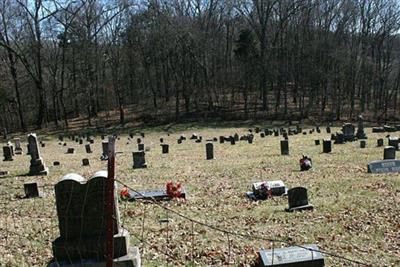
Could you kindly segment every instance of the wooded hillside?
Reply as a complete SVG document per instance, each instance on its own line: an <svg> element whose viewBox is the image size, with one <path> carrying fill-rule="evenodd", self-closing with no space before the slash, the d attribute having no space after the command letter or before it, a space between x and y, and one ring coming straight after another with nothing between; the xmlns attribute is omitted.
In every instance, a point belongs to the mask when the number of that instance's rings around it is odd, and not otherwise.
<svg viewBox="0 0 400 267"><path fill-rule="evenodd" d="M52 0L0 0L0 126L12 130L26 130L30 126L44 127L50 124L60 128L67 128L69 119L82 117L90 127L101 112L118 111L120 124L124 124L133 111L139 119L141 112L147 119L178 120L184 118L216 117L234 119L254 118L293 119L312 117L322 120L337 120L354 117L360 113L367 113L370 119L383 121L398 118L400 113L400 4L395 0L221 0L111 0L107 1L85 0L74 1Z"/></svg>

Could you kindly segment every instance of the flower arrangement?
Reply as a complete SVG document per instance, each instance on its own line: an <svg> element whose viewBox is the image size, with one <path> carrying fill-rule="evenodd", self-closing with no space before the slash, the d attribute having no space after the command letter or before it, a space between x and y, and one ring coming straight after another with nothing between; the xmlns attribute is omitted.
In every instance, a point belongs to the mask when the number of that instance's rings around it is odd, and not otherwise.
<svg viewBox="0 0 400 267"><path fill-rule="evenodd" d="M166 192L169 197L174 198L180 198L182 195L181 189L182 187L180 183L177 183L175 184L171 181L166 184Z"/></svg>

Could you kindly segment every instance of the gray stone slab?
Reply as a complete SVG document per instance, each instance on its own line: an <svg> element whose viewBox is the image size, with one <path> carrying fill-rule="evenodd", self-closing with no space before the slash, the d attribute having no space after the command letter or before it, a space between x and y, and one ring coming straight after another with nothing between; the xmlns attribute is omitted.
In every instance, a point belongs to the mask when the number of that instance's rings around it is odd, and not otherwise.
<svg viewBox="0 0 400 267"><path fill-rule="evenodd" d="M158 200L169 200L172 198L171 197L167 195L166 191L162 189L158 190L140 191L136 192L129 190L129 193L131 197L131 200L149 200L153 199ZM181 190L182 192L181 198L186 198L186 192L184 188L182 188Z"/></svg>
<svg viewBox="0 0 400 267"><path fill-rule="evenodd" d="M379 160L370 162L367 167L368 169L368 173L393 173L400 172L400 160L393 159L391 160L387 159L389 160Z"/></svg>
<svg viewBox="0 0 400 267"><path fill-rule="evenodd" d="M297 247L295 246L286 248L282 248L271 250L260 250L259 254L259 258L258 267L266 267L270 266L279 267L321 267L325 266L323 255L317 251L318 247L314 244L304 245L301 247Z"/></svg>

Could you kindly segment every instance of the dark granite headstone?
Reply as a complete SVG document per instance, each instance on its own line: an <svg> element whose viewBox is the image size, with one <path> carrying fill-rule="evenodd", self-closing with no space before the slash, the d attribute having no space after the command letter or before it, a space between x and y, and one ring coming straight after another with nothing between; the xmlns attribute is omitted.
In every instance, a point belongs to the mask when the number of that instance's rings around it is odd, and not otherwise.
<svg viewBox="0 0 400 267"><path fill-rule="evenodd" d="M400 160L392 159L393 160L387 159L389 160L379 160L370 162L367 167L368 169L368 173L393 173L400 172Z"/></svg>
<svg viewBox="0 0 400 267"><path fill-rule="evenodd" d="M89 159L85 158L83 159L82 160L82 166L89 166L90 164Z"/></svg>
<svg viewBox="0 0 400 267"><path fill-rule="evenodd" d="M147 168L147 164L145 160L145 153L144 151L141 151L137 152L133 152L133 167L134 169L141 168Z"/></svg>
<svg viewBox="0 0 400 267"><path fill-rule="evenodd" d="M397 131L396 127L388 125L384 125L384 130L387 132L396 132Z"/></svg>
<svg viewBox="0 0 400 267"><path fill-rule="evenodd" d="M235 141L236 142L234 137L232 136L230 136L230 141L231 145L235 145Z"/></svg>
<svg viewBox="0 0 400 267"><path fill-rule="evenodd" d="M366 148L366 141L364 140L360 140L360 148Z"/></svg>
<svg viewBox="0 0 400 267"><path fill-rule="evenodd" d="M206 143L206 159L209 160L214 159L213 143Z"/></svg>
<svg viewBox="0 0 400 267"><path fill-rule="evenodd" d="M8 146L3 146L3 154L4 158L3 161L13 161L12 152L11 147L7 145Z"/></svg>
<svg viewBox="0 0 400 267"><path fill-rule="evenodd" d="M75 150L74 148L68 148L67 150L67 154L74 154Z"/></svg>
<svg viewBox="0 0 400 267"><path fill-rule="evenodd" d="M86 144L85 147L86 153L92 153L92 152L90 144Z"/></svg>
<svg viewBox="0 0 400 267"><path fill-rule="evenodd" d="M53 267L66 265L71 266L105 266L106 244L106 236L107 232L106 221L107 214L105 210L107 171L98 172L87 181L78 174L66 174L55 186L55 193L60 236L53 241L52 245L54 260L49 266ZM129 232L120 226L120 221L117 197L117 188L115 184L114 201L114 207L113 248L114 266L129 266L140 267L140 256L137 248L130 248L129 243Z"/></svg>
<svg viewBox="0 0 400 267"><path fill-rule="evenodd" d="M162 150L162 154L168 154L169 152L169 145L167 144L161 144Z"/></svg>
<svg viewBox="0 0 400 267"><path fill-rule="evenodd" d="M239 136L236 132L233 137L234 137L234 139L236 142L239 141Z"/></svg>
<svg viewBox="0 0 400 267"><path fill-rule="evenodd" d="M396 150L399 150L400 146L400 139L397 137L389 137L388 140L388 145L391 146L395 147Z"/></svg>
<svg viewBox="0 0 400 267"><path fill-rule="evenodd" d="M354 141L355 137L355 128L353 124L349 123L345 123L342 127L343 137L344 137L344 141Z"/></svg>
<svg viewBox="0 0 400 267"><path fill-rule="evenodd" d="M302 247L296 247L296 246L285 248L281 248L270 250L260 250L258 262L257 267L271 267L269 266L278 267L321 267L325 266L323 255L319 252L318 247L314 244L309 245L302 245Z"/></svg>
<svg viewBox="0 0 400 267"><path fill-rule="evenodd" d="M332 150L332 141L327 139L324 139L323 142L323 153L330 153Z"/></svg>
<svg viewBox="0 0 400 267"><path fill-rule="evenodd" d="M281 140L280 143L281 155L289 155L289 144L288 140Z"/></svg>
<svg viewBox="0 0 400 267"><path fill-rule="evenodd" d="M219 139L219 143L221 144L225 142L225 137L224 136L220 136Z"/></svg>
<svg viewBox="0 0 400 267"><path fill-rule="evenodd" d="M396 157L396 151L395 147L391 146L388 146L384 148L384 154L383 159L386 160L391 159L395 159Z"/></svg>
<svg viewBox="0 0 400 267"><path fill-rule="evenodd" d="M26 183L24 184L25 198L33 198L38 197L40 196L38 186L36 182L32 183Z"/></svg>
<svg viewBox="0 0 400 267"><path fill-rule="evenodd" d="M289 189L288 192L288 199L289 207L285 210L290 212L293 211L308 210L312 210L313 206L308 203L308 200L307 189L302 187L294 187L296 188Z"/></svg>
<svg viewBox="0 0 400 267"><path fill-rule="evenodd" d="M320 145L320 140L318 139L314 141L315 143L315 145Z"/></svg>
<svg viewBox="0 0 400 267"><path fill-rule="evenodd" d="M53 166L60 166L60 162L58 161L54 161L53 164Z"/></svg>

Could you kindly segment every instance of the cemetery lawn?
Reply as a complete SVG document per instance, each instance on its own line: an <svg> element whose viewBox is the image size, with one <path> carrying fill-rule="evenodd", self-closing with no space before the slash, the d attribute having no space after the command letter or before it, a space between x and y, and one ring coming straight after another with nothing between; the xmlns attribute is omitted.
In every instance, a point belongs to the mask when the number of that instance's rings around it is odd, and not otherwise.
<svg viewBox="0 0 400 267"><path fill-rule="evenodd" d="M322 133L289 136L290 156L280 156L280 137L267 136L264 140L256 133L253 145L241 140L235 144L214 142L214 160L206 160L205 140L222 135L245 134L248 128L267 125L245 125L240 128L187 125L169 127L170 137L160 128L139 129L147 134L143 142L151 150L146 153L147 169L132 169L132 152L137 150L136 136L128 143L128 131L121 133L117 146L116 178L137 190L143 190L164 188L168 181L181 182L187 190L187 200L166 202L162 204L188 217L225 230L268 239L284 240L294 244L317 244L320 249L349 258L369 263L373 266L400 266L400 174L367 174L367 162L383 159L383 148L376 147L376 138L385 138L386 134L371 133L371 128L365 128L368 138L366 149L360 149L358 141L341 145L333 145L331 154L322 154L322 140L320 146L314 146L314 140L331 137L322 129ZM106 170L107 163L99 160L101 153L101 140L99 134L95 138L91 154L86 154L84 146L65 138L66 147L58 144L57 136L47 136L43 133L38 133L38 138L47 144L39 151L51 173L47 176L27 176L30 157L26 155L26 136L20 136L25 155L16 155L11 163L1 161L0 170L9 170L9 177L0 178L0 266L45 266L52 258L51 243L59 234L53 185L65 174L75 172L87 178L99 170ZM257 251L261 248L269 249L274 245L270 242L225 234L187 220L152 203L136 202L119 202L121 224L131 233L131 244L139 246L142 258L142 266L251 266L257 257ZM288 213L284 211L288 204L286 197L257 202L249 201L244 194L251 189L252 183L263 180L282 180L289 188L300 186L308 188L309 201L316 208L311 212ZM23 183L37 180L43 198L23 199ZM304 153L313 159L313 171L299 172L299 160ZM333 257L325 256L326 266L359 266ZM160 137L170 146L168 154L161 154ZM203 137L203 143L195 143L189 139L193 132ZM178 146L176 140L182 132L188 139ZM82 158L90 158L90 167L81 167ZM75 154L66 154L68 146L75 148ZM276 242L273 247L284 247L288 244ZM60 161L61 166L53 166L53 161Z"/></svg>

